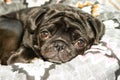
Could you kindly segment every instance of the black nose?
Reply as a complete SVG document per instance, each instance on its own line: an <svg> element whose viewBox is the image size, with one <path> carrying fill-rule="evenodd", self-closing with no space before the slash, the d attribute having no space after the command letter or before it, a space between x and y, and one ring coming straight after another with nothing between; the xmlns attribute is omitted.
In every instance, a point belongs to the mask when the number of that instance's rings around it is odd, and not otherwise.
<svg viewBox="0 0 120 80"><path fill-rule="evenodd" d="M65 43L61 41L56 41L54 45L55 48L59 51L63 50L65 47Z"/></svg>

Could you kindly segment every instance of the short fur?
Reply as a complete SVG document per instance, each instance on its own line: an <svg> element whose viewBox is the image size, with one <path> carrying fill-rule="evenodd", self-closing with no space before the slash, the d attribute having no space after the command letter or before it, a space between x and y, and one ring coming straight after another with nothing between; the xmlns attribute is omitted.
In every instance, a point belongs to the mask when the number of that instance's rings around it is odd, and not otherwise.
<svg viewBox="0 0 120 80"><path fill-rule="evenodd" d="M75 57L80 54L83 55L85 50L89 49L93 44L98 44L105 31L105 28L102 22L99 20L77 8L61 4L54 4L50 5L44 6L39 7L29 8L7 14L0 17L0 60L1 64L11 64L17 62L31 62L31 60L37 57L37 58L41 58L41 59L57 63L63 63L69 61Z"/></svg>

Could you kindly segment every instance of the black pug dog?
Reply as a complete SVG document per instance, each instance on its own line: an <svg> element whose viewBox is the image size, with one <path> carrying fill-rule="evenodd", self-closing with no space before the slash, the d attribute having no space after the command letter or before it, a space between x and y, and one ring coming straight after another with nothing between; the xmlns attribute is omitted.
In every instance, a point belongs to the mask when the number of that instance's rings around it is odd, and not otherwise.
<svg viewBox="0 0 120 80"><path fill-rule="evenodd" d="M63 63L69 61L78 55L83 55L85 50L89 49L93 44L98 44L100 40L104 33L105 29L103 23L89 14L84 12L77 8L61 4L54 4L50 5L44 6L39 7L29 8L7 14L0 17L0 63L4 65L9 64L11 64L17 62L25 62L23 63L30 62L35 58L40 58L44 60L56 63Z"/></svg>

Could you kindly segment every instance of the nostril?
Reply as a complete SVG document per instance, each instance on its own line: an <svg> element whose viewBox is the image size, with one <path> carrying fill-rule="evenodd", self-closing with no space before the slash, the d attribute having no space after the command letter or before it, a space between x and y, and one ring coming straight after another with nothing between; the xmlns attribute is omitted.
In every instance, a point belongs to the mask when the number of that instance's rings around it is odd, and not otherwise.
<svg viewBox="0 0 120 80"><path fill-rule="evenodd" d="M65 46L63 42L59 41L61 42L56 42L54 46L58 51L59 51L63 50Z"/></svg>

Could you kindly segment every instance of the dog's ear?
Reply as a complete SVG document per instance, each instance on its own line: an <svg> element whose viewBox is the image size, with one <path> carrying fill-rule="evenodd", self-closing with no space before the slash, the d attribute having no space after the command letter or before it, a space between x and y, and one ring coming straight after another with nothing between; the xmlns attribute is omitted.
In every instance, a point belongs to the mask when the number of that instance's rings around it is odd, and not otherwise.
<svg viewBox="0 0 120 80"><path fill-rule="evenodd" d="M47 11L47 9L40 9L36 11L32 11L34 12L30 15L29 16L27 20L26 27L27 25L28 30L30 33L34 33L35 29L36 30L38 23L40 23L42 19L42 18Z"/></svg>
<svg viewBox="0 0 120 80"><path fill-rule="evenodd" d="M91 28L94 33L94 39L93 37L94 41L93 39L93 44L97 44L101 41L100 40L104 34L105 32L105 26L99 19L92 17L90 18L88 18L88 22L91 27Z"/></svg>
<svg viewBox="0 0 120 80"><path fill-rule="evenodd" d="M100 20L95 18L96 25L97 31L96 37L94 43L95 44L99 44L102 37L105 33L105 26L101 20L100 22Z"/></svg>

